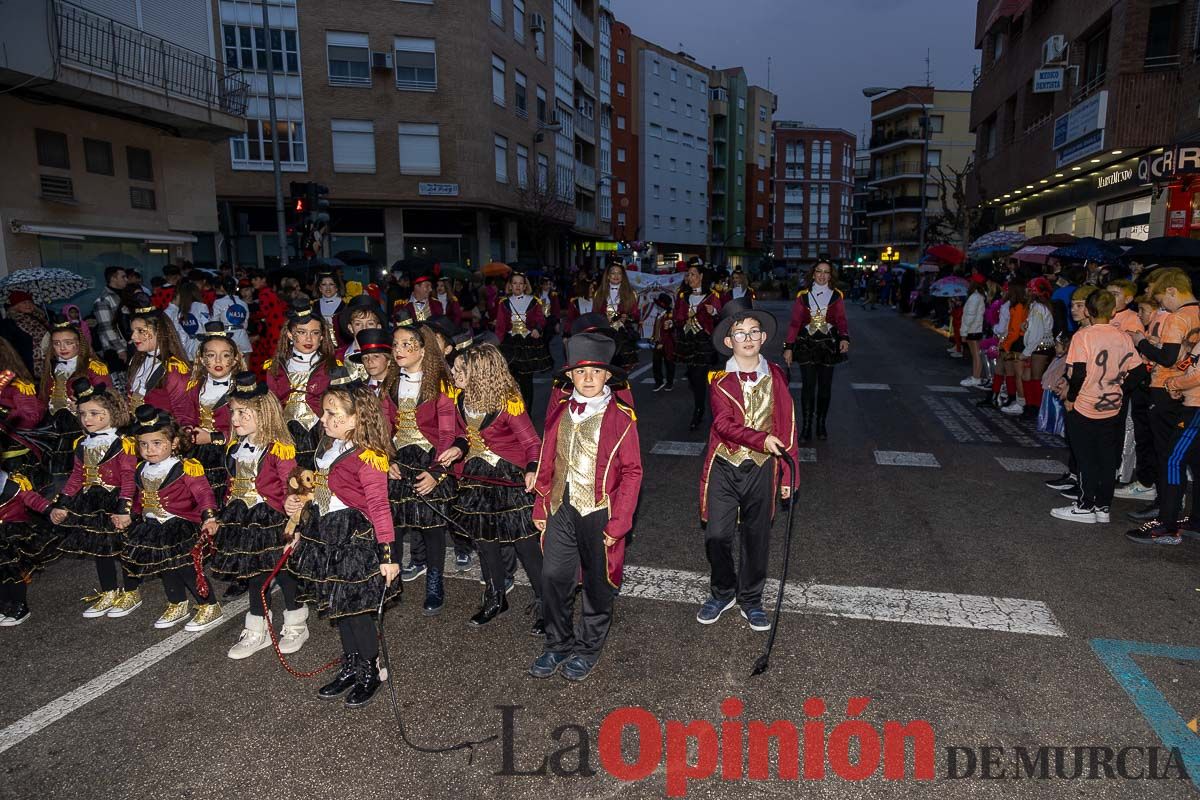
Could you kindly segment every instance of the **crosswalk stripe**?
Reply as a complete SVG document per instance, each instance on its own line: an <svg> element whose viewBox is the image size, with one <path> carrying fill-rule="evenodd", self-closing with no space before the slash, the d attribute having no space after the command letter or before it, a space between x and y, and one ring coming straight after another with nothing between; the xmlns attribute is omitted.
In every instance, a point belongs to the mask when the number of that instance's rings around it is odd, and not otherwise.
<svg viewBox="0 0 1200 800"><path fill-rule="evenodd" d="M851 388L855 390L866 391L890 391L892 387L888 384L884 383L851 383Z"/></svg>
<svg viewBox="0 0 1200 800"><path fill-rule="evenodd" d="M892 466L904 466L940 468L940 464L934 454L923 452L875 450L874 455L877 465Z"/></svg>
<svg viewBox="0 0 1200 800"><path fill-rule="evenodd" d="M702 441L697 442L687 441L657 441L649 452L654 455L683 456L699 456L705 451L706 443Z"/></svg>
<svg viewBox="0 0 1200 800"><path fill-rule="evenodd" d="M1059 475L1068 472L1066 465L1056 460L1050 459L1027 459L996 456L995 460L1007 471L1025 473Z"/></svg>

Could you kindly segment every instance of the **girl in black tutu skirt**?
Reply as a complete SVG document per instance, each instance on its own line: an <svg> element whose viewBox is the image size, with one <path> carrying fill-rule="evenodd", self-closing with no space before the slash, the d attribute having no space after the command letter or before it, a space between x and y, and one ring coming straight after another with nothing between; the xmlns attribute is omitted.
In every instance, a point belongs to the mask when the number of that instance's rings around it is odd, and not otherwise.
<svg viewBox="0 0 1200 800"><path fill-rule="evenodd" d="M498 299L495 315L495 333L500 342L500 349L508 362L510 370L517 382L527 408L533 405L533 374L548 370L554 365L545 331L547 323L546 312L539 299L530 294L531 289L527 276L521 272L513 271L506 286L506 295Z"/></svg>
<svg viewBox="0 0 1200 800"><path fill-rule="evenodd" d="M815 411L817 439L827 439L826 417L830 408L834 367L846 360L850 344L843 292L836 288L836 271L829 261L819 261L813 267L810 286L799 291L794 302L785 343L784 356L787 365L800 365L802 378L801 404L803 421L800 437L802 441L811 441L813 434L813 419Z"/></svg>
<svg viewBox="0 0 1200 800"><path fill-rule="evenodd" d="M168 602L167 607L153 625L159 629L170 628L187 618L189 611L188 594L197 601L195 612L184 628L190 632L203 631L219 623L222 612L207 581L195 568L192 553L201 532L210 538L217 533L216 502L199 461L178 458L181 428L170 414L145 404L135 412L134 433L142 460L135 472L136 492L131 513L114 515L114 525L123 532L124 545L121 557L128 573L140 579L160 577Z"/></svg>
<svg viewBox="0 0 1200 800"><path fill-rule="evenodd" d="M286 328L281 334L274 359L264 362L266 384L283 406L284 418L297 448L297 462L304 468L313 468L314 450L322 435L319 426L322 397L329 384L330 371L336 364L334 349L325 320L306 302L294 301L288 314Z"/></svg>
<svg viewBox="0 0 1200 800"><path fill-rule="evenodd" d="M399 535L410 534L414 555L413 561L405 568L403 579L408 582L426 574L426 593L423 611L426 616L439 614L445 603L444 572L447 518L455 493L455 480L446 474L433 475L430 471L438 457L454 444L457 427L453 397L458 393L450 381L447 365L434 333L427 324L419 324L413 327L398 327L393 335L393 356L400 370L383 393L396 402L392 426L392 440L396 453L389 472L389 491L393 522ZM426 562L417 561L418 537L423 544Z"/></svg>
<svg viewBox="0 0 1200 800"><path fill-rule="evenodd" d="M320 614L335 621L343 644L343 667L331 681L317 691L320 698L333 699L347 692L346 707L361 707L371 700L380 684L377 634L372 616L385 597L394 597L400 593L399 567L389 506L387 480L389 443L378 400L370 389L350 377L343 367L334 369L331 384L323 399L322 424L326 435L314 461L317 468L314 500L305 506L297 495L289 495L284 506L286 514L301 514L289 568L301 583L301 597L316 604Z"/></svg>
<svg viewBox="0 0 1200 800"><path fill-rule="evenodd" d="M52 501L51 522L60 527L63 538L59 546L62 553L95 558L100 591L86 598L90 604L83 612L84 618L125 617L141 605L140 580L126 570L123 582L119 578L122 540L113 523L113 514L129 514L134 492L134 473L137 462L135 441L117 432L130 424L130 416L124 398L107 386L91 384L86 378L78 378L71 384L80 422L85 433L75 444L72 471L61 493Z"/></svg>
<svg viewBox="0 0 1200 800"><path fill-rule="evenodd" d="M225 495L228 473L226 467L226 451L231 432L228 400L233 375L246 370L242 355L232 339L232 335L219 320L206 323L187 388L188 402L199 423L186 431L192 444L188 454L203 465L206 477L219 503Z"/></svg>
<svg viewBox="0 0 1200 800"><path fill-rule="evenodd" d="M0 470L0 627L16 626L26 621L31 616L27 600L27 588L35 572L58 556L58 533L38 516L45 513L50 507L49 501L33 490L31 483L24 476Z"/></svg>
<svg viewBox="0 0 1200 800"><path fill-rule="evenodd" d="M227 468L230 481L226 503L218 515L220 528L215 539L216 551L208 563L213 573L229 581L247 581L250 606L242 633L227 655L237 661L272 645L268 630L269 609L263 604L263 585L284 551L287 517L284 511L289 479L296 468L295 448L284 422L279 401L249 371L236 374L228 402L234 439L227 452ZM296 579L285 569L275 576L284 599L284 616L279 638L279 650L287 655L299 651L309 636L307 607L299 602Z"/></svg>
<svg viewBox="0 0 1200 800"><path fill-rule="evenodd" d="M501 548L514 549L534 590L536 611L532 636L545 635L540 606L542 560L539 533L532 521L533 487L541 443L501 353L492 344L480 344L467 349L456 361L453 372L455 385L460 391L456 405L460 428L466 431L467 448L456 445L438 457L444 467L466 458L459 468L458 495L453 504L454 520L471 535L478 551L486 588L482 608L471 620L472 625L482 627L508 608L505 592L506 571Z"/></svg>
<svg viewBox="0 0 1200 800"><path fill-rule="evenodd" d="M617 350L614 363L629 371L638 364L638 343L640 338L639 327L641 317L638 298L630 283L624 267L618 263L608 267L603 284L597 291L593 299L593 308L598 312L605 313L616 334Z"/></svg>
<svg viewBox="0 0 1200 800"><path fill-rule="evenodd" d="M39 397L47 408L48 418L56 433L55 446L49 462L51 480L60 486L73 469L75 442L83 432L78 419L72 385L75 380L82 378L93 384L111 387L112 383L107 366L93 355L87 339L76 324L65 319L54 322L51 330L50 339L53 355L43 372Z"/></svg>
<svg viewBox="0 0 1200 800"><path fill-rule="evenodd" d="M714 366L716 355L711 336L721 305L719 297L711 288L711 275L699 265L691 265L685 275L684 284L677 296L672 319L664 324L672 333L675 344L675 361L686 368L689 387L692 393L694 404L690 430L698 429L704 415L708 390L708 373Z"/></svg>

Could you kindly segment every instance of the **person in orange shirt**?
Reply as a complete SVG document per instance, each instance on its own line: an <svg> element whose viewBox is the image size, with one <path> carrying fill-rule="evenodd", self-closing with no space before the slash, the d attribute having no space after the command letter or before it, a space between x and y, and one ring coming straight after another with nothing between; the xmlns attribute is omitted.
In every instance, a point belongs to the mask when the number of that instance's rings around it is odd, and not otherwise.
<svg viewBox="0 0 1200 800"><path fill-rule="evenodd" d="M1014 279L1008 285L1006 296L1009 307L1009 321L1006 334L999 344L1001 362L1008 399L1007 403L1002 409L1010 406L1023 410L1024 401L1018 391L1021 374L1021 360L1024 343L1023 339L1028 313L1026 286L1022 280Z"/></svg>
<svg viewBox="0 0 1200 800"><path fill-rule="evenodd" d="M1068 383L1064 405L1068 413L1066 423L1068 440L1078 466L1080 482L1080 497L1073 505L1051 510L1055 518L1084 523L1106 523L1110 521L1110 508L1120 456L1124 421L1122 414L1125 387L1139 380L1144 380L1145 368L1138 357L1128 336L1110 324L1115 306L1113 294L1096 291L1088 295L1084 303L1091 323L1074 333L1067 353Z"/></svg>
<svg viewBox="0 0 1200 800"><path fill-rule="evenodd" d="M1151 524L1166 515L1178 515L1178 507L1167 511L1169 505L1177 506L1182 500L1182 483L1174 486L1172 469L1178 472L1178 464L1174 468L1168 463L1180 438L1186 430L1187 415L1181 401L1172 397L1165 384L1169 379L1183 375L1187 371L1179 364L1200 337L1200 306L1194 294L1190 277L1183 269L1163 268L1152 273L1147 293L1169 314L1161 325L1158 345L1147 337L1131 334L1137 349L1152 364L1149 417L1156 457L1157 515L1147 521L1151 508L1139 513L1135 518L1148 523L1130 534L1148 538L1159 526Z"/></svg>
<svg viewBox="0 0 1200 800"><path fill-rule="evenodd" d="M1105 289L1114 296L1116 310L1110 324L1127 333L1144 333L1145 329L1141 321L1137 305L1134 301L1137 293L1136 285L1131 280L1119 279L1108 283Z"/></svg>

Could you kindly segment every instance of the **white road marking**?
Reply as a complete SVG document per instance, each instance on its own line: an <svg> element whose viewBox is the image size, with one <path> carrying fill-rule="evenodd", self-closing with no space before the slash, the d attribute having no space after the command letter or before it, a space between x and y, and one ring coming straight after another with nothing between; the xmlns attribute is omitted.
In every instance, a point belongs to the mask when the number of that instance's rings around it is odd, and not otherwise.
<svg viewBox="0 0 1200 800"><path fill-rule="evenodd" d="M1002 439L994 434L977 415L977 409L972 407L972 402L951 398L943 401L950 412L958 416L967 427L982 441L992 443L1001 443Z"/></svg>
<svg viewBox="0 0 1200 800"><path fill-rule="evenodd" d="M961 426L939 398L932 395L923 395L922 400L929 408L942 425L958 443L965 443L974 441L972 435Z"/></svg>
<svg viewBox="0 0 1200 800"><path fill-rule="evenodd" d="M941 465L933 454L924 452L890 451L874 450L875 461L878 465L895 466L932 467L938 469Z"/></svg>
<svg viewBox="0 0 1200 800"><path fill-rule="evenodd" d="M1029 459L1002 457L995 457L996 461L1008 471L1013 472L1058 475L1068 472L1066 466L1057 460L1047 459Z"/></svg>
<svg viewBox="0 0 1200 800"><path fill-rule="evenodd" d="M970 392L968 388L960 386L951 386L927 385L926 388L930 391L945 394L966 394Z"/></svg>
<svg viewBox="0 0 1200 800"><path fill-rule="evenodd" d="M631 385L635 379L651 369L653 365L652 363L648 363L639 367L627 376Z"/></svg>
<svg viewBox="0 0 1200 800"><path fill-rule="evenodd" d="M892 387L888 384L884 383L851 383L851 388L856 390L867 391L890 391Z"/></svg>
<svg viewBox="0 0 1200 800"><path fill-rule="evenodd" d="M74 711L95 700L176 652L221 626L228 620L241 617L249 605L248 598L242 597L223 607L224 614L214 626L202 632L192 633L180 630L135 656L29 714L0 731L0 753L4 752Z"/></svg>
<svg viewBox="0 0 1200 800"><path fill-rule="evenodd" d="M706 442L674 441L657 441L651 449L651 454L658 455L681 456L697 456L702 455L706 447Z"/></svg>
<svg viewBox="0 0 1200 800"><path fill-rule="evenodd" d="M817 450L814 448L798 448L798 463L817 463Z"/></svg>

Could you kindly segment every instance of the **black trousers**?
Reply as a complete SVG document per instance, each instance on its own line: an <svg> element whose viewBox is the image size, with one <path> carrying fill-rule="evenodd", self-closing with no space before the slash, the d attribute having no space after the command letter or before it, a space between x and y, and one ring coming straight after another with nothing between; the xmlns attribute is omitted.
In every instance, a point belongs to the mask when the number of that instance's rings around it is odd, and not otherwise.
<svg viewBox="0 0 1200 800"><path fill-rule="evenodd" d="M687 369L687 378L694 402L694 413L701 416L705 409L708 390L708 377L709 367L689 365Z"/></svg>
<svg viewBox="0 0 1200 800"><path fill-rule="evenodd" d="M710 586L713 597L725 601L735 597L743 608L760 606L767 572L770 533L774 500L772 482L774 468L773 459L760 467L750 460L737 467L720 458L713 460L708 486L708 518L705 540L706 553L710 566ZM740 572L735 564L733 549L735 537L739 540Z"/></svg>
<svg viewBox="0 0 1200 800"><path fill-rule="evenodd" d="M1157 463L1154 440L1149 418L1150 397L1148 389L1143 386L1129 392L1129 406L1134 432L1136 461L1134 479L1146 486L1155 486L1158 480Z"/></svg>
<svg viewBox="0 0 1200 800"><path fill-rule="evenodd" d="M341 618L337 623L338 630L344 654L356 653L373 663L379 654L378 641L374 613L364 613Z"/></svg>
<svg viewBox="0 0 1200 800"><path fill-rule="evenodd" d="M803 416L808 419L814 412L821 417L825 417L830 408L834 367L830 365L821 365L810 364L801 366L802 383L801 402Z"/></svg>
<svg viewBox="0 0 1200 800"><path fill-rule="evenodd" d="M613 603L616 592L607 579L607 565L603 535L608 519L608 510L600 510L584 517L564 498L563 505L550 517L543 541L542 612L546 628L546 650L563 655L576 654L594 663L598 658L611 624ZM578 624L574 620L575 589L582 568L583 608Z"/></svg>
<svg viewBox="0 0 1200 800"><path fill-rule="evenodd" d="M506 577L513 573L509 568L507 554L512 553L512 560L519 559L521 565L529 579L539 605L541 600L543 569L543 555L538 536L532 536L507 544L491 541L477 541L477 547L479 552L481 572L490 592L497 598L503 595ZM511 568L515 570L515 562Z"/></svg>
<svg viewBox="0 0 1200 800"><path fill-rule="evenodd" d="M1200 409L1184 408L1185 427L1175 429L1170 450L1166 460L1166 470L1158 484L1160 519L1169 531L1178 531L1178 519L1182 512L1182 501L1187 482L1187 467L1192 467L1194 478L1200 478L1200 447L1196 444L1200 435ZM1192 515L1200 514L1200 507L1195 504L1200 495L1200 480L1193 480L1193 496Z"/></svg>
<svg viewBox="0 0 1200 800"><path fill-rule="evenodd" d="M189 594L201 605L217 602L212 589L211 579L209 583L210 592L209 597L202 597L198 591L194 567L188 566L165 572L160 575L166 596L170 603L179 603L185 601Z"/></svg>
<svg viewBox="0 0 1200 800"><path fill-rule="evenodd" d="M6 583L0 584L0 610L6 605L27 604L27 584L23 582L16 583Z"/></svg>
<svg viewBox="0 0 1200 800"><path fill-rule="evenodd" d="M675 362L666 358L661 348L657 348L653 350L652 373L655 381L655 385L661 385L665 383L669 385L673 385L675 380Z"/></svg>
<svg viewBox="0 0 1200 800"><path fill-rule="evenodd" d="M280 586L286 610L298 610L302 604L297 601L298 586L295 577L285 570L281 570L273 581ZM266 618L268 608L262 604L262 590L268 575L262 574L249 578L248 583L248 591L250 606L250 614ZM266 604L270 605L270 597L268 593Z"/></svg>
<svg viewBox="0 0 1200 800"><path fill-rule="evenodd" d="M125 591L135 591L140 587L141 579L131 575L126 571L121 570L120 557L96 557L95 561L99 585L102 591L112 591L120 589L122 584L118 576L123 572L123 585Z"/></svg>
<svg viewBox="0 0 1200 800"><path fill-rule="evenodd" d="M1078 464L1082 498L1078 501L1081 508L1108 508L1111 504L1116 481L1116 471L1119 466L1124 435L1124 421L1120 413L1105 419L1092 419L1072 410L1065 419L1070 445Z"/></svg>
<svg viewBox="0 0 1200 800"><path fill-rule="evenodd" d="M514 377L517 383L526 408L532 411L534 396L534 377L533 373L514 373Z"/></svg>
<svg viewBox="0 0 1200 800"><path fill-rule="evenodd" d="M410 529L401 534L409 537L411 562L415 564L425 564L432 568L444 571L445 564L446 542L447 532L445 527L437 527L423 530L415 529ZM456 541L455 549L458 553L458 545Z"/></svg>
<svg viewBox="0 0 1200 800"><path fill-rule="evenodd" d="M1155 456L1156 484L1160 490L1167 483L1164 479L1167 473L1167 462L1173 450L1176 439L1188 417L1181 401L1173 400L1165 388L1150 388L1149 393L1150 400L1149 419ZM1163 508L1163 498L1158 498L1159 508ZM1178 495L1174 501L1178 503Z"/></svg>

